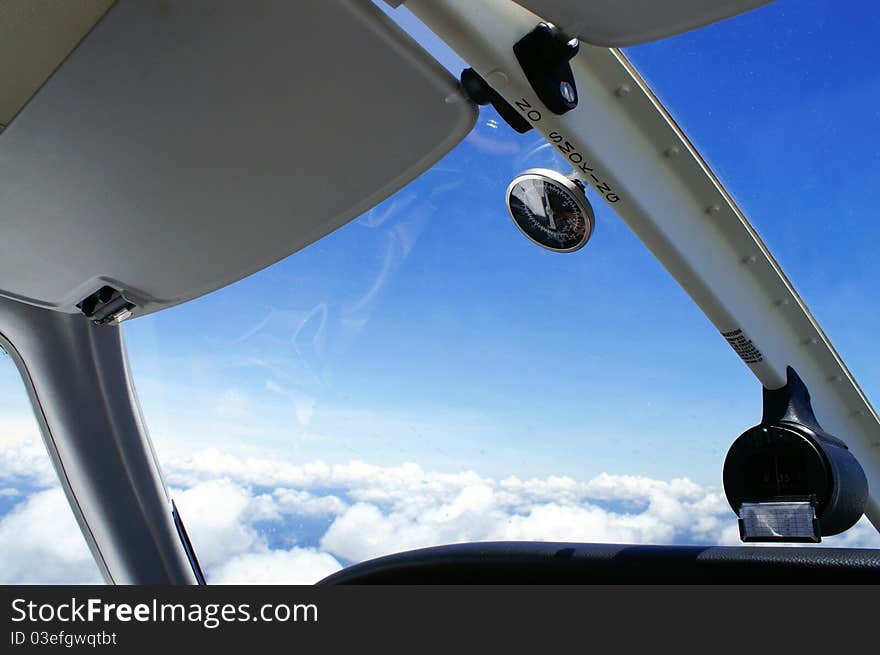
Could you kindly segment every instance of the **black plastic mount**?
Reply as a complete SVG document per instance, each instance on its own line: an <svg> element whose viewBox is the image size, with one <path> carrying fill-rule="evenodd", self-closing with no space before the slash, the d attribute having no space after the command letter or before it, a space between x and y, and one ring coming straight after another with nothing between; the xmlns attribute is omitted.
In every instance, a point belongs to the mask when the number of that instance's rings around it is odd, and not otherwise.
<svg viewBox="0 0 880 655"><path fill-rule="evenodd" d="M472 68L467 68L462 71L460 78L462 86L466 94L477 104L481 106L491 104L510 127L520 134L525 133L532 129L531 124L524 118Z"/></svg>
<svg viewBox="0 0 880 655"><path fill-rule="evenodd" d="M579 51L579 41L567 36L552 24L540 23L513 46L514 53L527 79L540 100L551 111L558 115L564 114L577 106L578 97L574 77L569 62ZM460 78L463 89L470 99L480 106L491 104L502 118L512 129L521 134L532 130L532 125L472 68L462 70Z"/></svg>
<svg viewBox="0 0 880 655"><path fill-rule="evenodd" d="M557 115L564 114L577 106L578 99L575 81L569 62L579 51L578 39L569 37L556 27L547 23L540 23L513 46L514 53L531 86L543 104Z"/></svg>
<svg viewBox="0 0 880 655"><path fill-rule="evenodd" d="M825 431L820 425L814 413L807 387L793 368L787 366L787 384L779 389L763 389L763 414L761 423L747 430L734 441L725 459L723 476L725 493L732 509L739 514L744 502L757 503L814 499L821 536L830 536L844 531L856 523L863 513L868 497L867 479L862 468L843 441Z"/></svg>
<svg viewBox="0 0 880 655"><path fill-rule="evenodd" d="M810 393L803 381L792 367L786 367L786 385L778 389L772 389L763 388L763 407L762 424L771 424L783 421L795 423L809 428L822 438L829 439L838 445L847 448L843 442L822 430L812 408Z"/></svg>
<svg viewBox="0 0 880 655"><path fill-rule="evenodd" d="M136 304L126 297L123 292L105 285L76 305L87 318L98 325L104 325L129 315L128 312L135 308Z"/></svg>

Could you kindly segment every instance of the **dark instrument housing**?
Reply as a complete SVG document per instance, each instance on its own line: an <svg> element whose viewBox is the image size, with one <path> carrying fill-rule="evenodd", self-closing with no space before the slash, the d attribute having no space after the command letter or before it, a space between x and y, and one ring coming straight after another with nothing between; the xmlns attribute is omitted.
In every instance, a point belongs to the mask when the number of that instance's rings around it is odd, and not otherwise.
<svg viewBox="0 0 880 655"><path fill-rule="evenodd" d="M744 502L766 502L809 499L814 503L821 536L837 535L853 526L863 514L868 496L867 479L861 466L843 441L823 430L813 413L808 389L793 368L787 367L787 385L777 390L763 389L764 412L761 423L747 430L734 441L727 454L723 472L724 489L729 503L738 514Z"/></svg>

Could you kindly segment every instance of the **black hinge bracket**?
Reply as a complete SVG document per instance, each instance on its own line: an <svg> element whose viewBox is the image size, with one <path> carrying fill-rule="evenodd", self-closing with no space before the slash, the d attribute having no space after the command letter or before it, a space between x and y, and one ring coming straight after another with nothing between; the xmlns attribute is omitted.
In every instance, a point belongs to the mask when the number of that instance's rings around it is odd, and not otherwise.
<svg viewBox="0 0 880 655"><path fill-rule="evenodd" d="M519 40L513 47L514 54L534 91L545 106L557 115L561 115L576 107L578 102L577 90L573 73L569 62L579 52L579 40L570 37L551 24L541 23Z"/></svg>
<svg viewBox="0 0 880 655"><path fill-rule="evenodd" d="M83 314L87 318L97 325L105 325L113 323L118 323L130 316L132 311L137 305L124 292L106 285L84 299L76 305Z"/></svg>
<svg viewBox="0 0 880 655"><path fill-rule="evenodd" d="M525 133L532 129L531 124L478 74L473 68L467 68L462 71L460 78L463 90L472 101L481 106L491 104L510 127L520 134Z"/></svg>

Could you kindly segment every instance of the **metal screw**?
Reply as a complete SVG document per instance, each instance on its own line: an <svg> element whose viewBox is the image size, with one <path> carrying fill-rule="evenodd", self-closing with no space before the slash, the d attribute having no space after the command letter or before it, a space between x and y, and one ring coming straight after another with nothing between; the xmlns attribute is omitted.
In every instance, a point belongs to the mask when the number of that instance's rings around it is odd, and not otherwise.
<svg viewBox="0 0 880 655"><path fill-rule="evenodd" d="M575 90L571 84L566 81L561 81L559 88L561 96L568 102L571 103L575 102L576 98Z"/></svg>

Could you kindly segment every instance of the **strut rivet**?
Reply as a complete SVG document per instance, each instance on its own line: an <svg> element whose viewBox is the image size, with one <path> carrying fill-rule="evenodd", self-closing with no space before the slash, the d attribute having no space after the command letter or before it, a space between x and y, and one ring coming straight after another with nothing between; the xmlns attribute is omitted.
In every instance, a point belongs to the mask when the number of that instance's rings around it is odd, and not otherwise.
<svg viewBox="0 0 880 655"><path fill-rule="evenodd" d="M493 69L484 78L489 85L497 91L506 87L509 83L509 79L506 73L499 69Z"/></svg>

